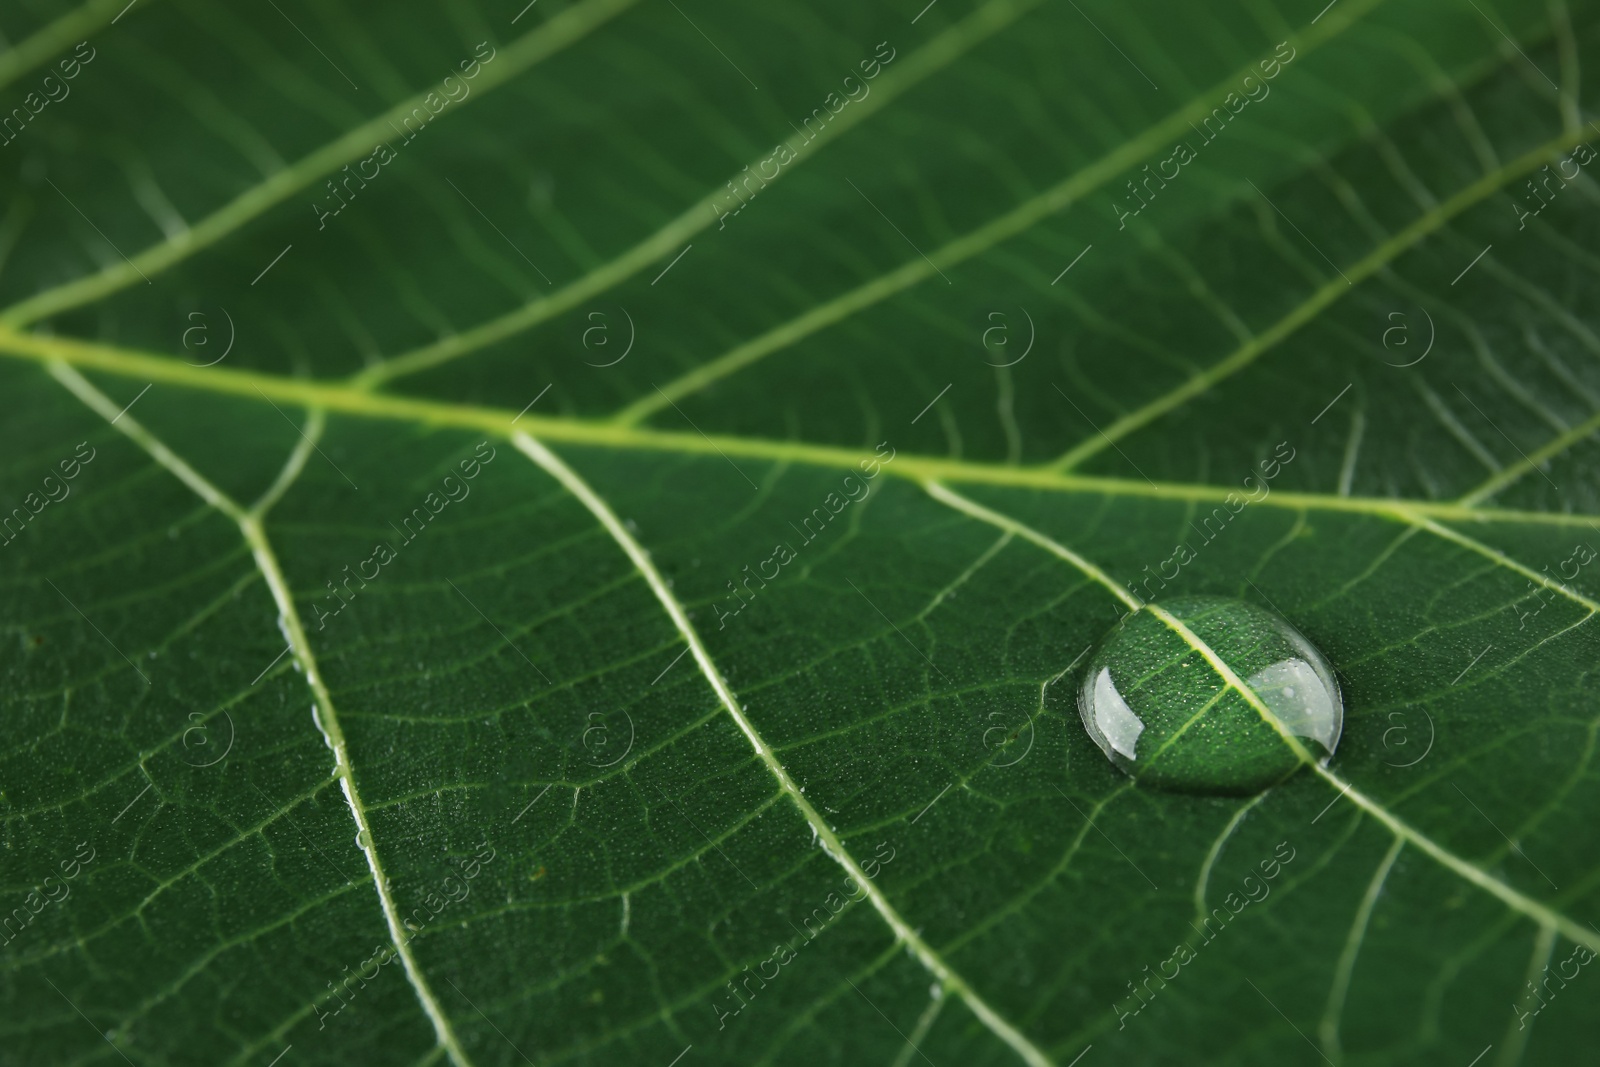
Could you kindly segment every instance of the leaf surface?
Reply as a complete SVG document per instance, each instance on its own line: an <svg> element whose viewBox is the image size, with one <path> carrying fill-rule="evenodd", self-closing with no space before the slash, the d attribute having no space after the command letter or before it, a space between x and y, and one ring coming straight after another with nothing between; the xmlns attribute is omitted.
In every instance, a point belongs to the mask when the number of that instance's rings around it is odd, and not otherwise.
<svg viewBox="0 0 1600 1067"><path fill-rule="evenodd" d="M0 1064L996 1064L1573 1063L1600 1039L1587 999L1597 899L1594 681L1600 385L1591 107L1600 18L1595 3L1254 2L787 4L581 0L510 6L90 2L20 5L0 59L7 203L0 221L0 504L5 686ZM1180 596L1231 596L1278 612L1328 656L1346 700L1339 751L1272 788L1257 797L1175 795L1132 784L1083 732L1076 697L1088 652L1126 612ZM1176 617L1162 615L1215 683L1260 706L1230 665Z"/></svg>

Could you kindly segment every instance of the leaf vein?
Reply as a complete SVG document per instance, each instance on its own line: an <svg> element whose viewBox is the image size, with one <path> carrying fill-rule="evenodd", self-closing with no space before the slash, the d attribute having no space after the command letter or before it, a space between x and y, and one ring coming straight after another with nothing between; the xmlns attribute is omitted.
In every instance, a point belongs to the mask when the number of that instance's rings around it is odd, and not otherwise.
<svg viewBox="0 0 1600 1067"><path fill-rule="evenodd" d="M570 466L530 436L518 431L512 435L513 444L543 470L562 484L606 529L645 578L655 596L689 646L697 664L720 701L788 797L800 811L826 851L861 887L895 935L942 984L960 994L976 1016L1033 1067L1053 1067L1051 1060L1026 1037L1003 1019L906 923L798 787L747 716L710 657L709 651L642 545L626 529L612 510Z"/></svg>
<svg viewBox="0 0 1600 1067"><path fill-rule="evenodd" d="M440 1045L447 1048L459 1067L472 1067L472 1060L467 1056L411 952L378 856L373 835L354 781L354 772L330 693L323 682L285 578L257 514L247 512L124 411L118 412L113 402L68 365L58 361L50 365L51 374L101 416L120 424L117 428L213 506L235 520L279 609L279 621L317 701L314 719L335 759L337 776L358 831L358 843L366 859L390 935L420 1003L434 1027ZM292 458L288 469L296 468Z"/></svg>

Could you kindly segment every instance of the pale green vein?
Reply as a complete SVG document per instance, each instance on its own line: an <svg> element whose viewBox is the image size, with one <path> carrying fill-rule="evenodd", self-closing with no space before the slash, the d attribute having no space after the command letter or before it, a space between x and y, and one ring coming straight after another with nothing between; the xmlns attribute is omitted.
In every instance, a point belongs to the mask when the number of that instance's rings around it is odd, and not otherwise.
<svg viewBox="0 0 1600 1067"><path fill-rule="evenodd" d="M547 320L616 285L649 266L680 251L685 243L719 219L718 202L725 204L731 196L718 188L685 210L665 226L624 253L550 295L465 331L377 364L353 378L354 383L368 387L460 357L514 335ZM868 95L833 116L810 141L799 133L785 136L783 142L795 156L770 182L776 181L817 151L863 121L923 79L936 72L1037 5L1041 0L999 0L985 5L907 57L883 71ZM750 171L773 154L769 151L751 161Z"/></svg>
<svg viewBox="0 0 1600 1067"><path fill-rule="evenodd" d="M828 855L840 865L860 887L895 935L944 986L961 996L975 1016L1033 1067L1053 1067L1052 1061L1032 1042L996 1013L894 909L875 882L868 877L832 828L808 800L749 719L710 656L709 651L649 555L611 509L571 467L531 436L519 431L511 436L514 445L568 490L608 532L646 580L656 598L690 648L701 671L721 703L789 799L796 805Z"/></svg>
<svg viewBox="0 0 1600 1067"><path fill-rule="evenodd" d="M139 901L124 913L111 915L97 927L74 933L69 938L24 954L13 956L6 961L8 974L74 950L87 953L90 945L131 919L149 929L144 912L166 892L177 887L180 882L204 869L207 865L250 838L258 836L267 843L265 831L280 819L288 819L288 813L302 801L314 799L329 783L324 781L305 794L289 798L281 809L240 831L236 827L233 835L183 867L157 875L130 861L129 865L151 880L155 884ZM146 781L150 781L148 772L141 762L138 769Z"/></svg>
<svg viewBox="0 0 1600 1067"><path fill-rule="evenodd" d="M320 408L311 408L305 428L300 430L299 439L275 481L250 509L250 514L259 520L272 508L298 477L324 431L326 421L324 411Z"/></svg>
<svg viewBox="0 0 1600 1067"><path fill-rule="evenodd" d="M1365 411L1363 406L1357 406L1353 411L1348 439L1343 456L1338 483L1338 493L1342 496L1349 496L1352 487L1357 459L1365 429Z"/></svg>
<svg viewBox="0 0 1600 1067"><path fill-rule="evenodd" d="M1412 379L1414 388L1439 423L1456 442L1490 471L1499 471L1501 466L1496 457L1483 446L1461 422L1440 396L1423 379Z"/></svg>
<svg viewBox="0 0 1600 1067"><path fill-rule="evenodd" d="M1370 921L1371 915L1388 875L1405 844L1404 838L1395 837L1372 877L1358 907L1336 967L1334 977L1319 1028L1319 1036L1325 1053L1331 1062L1338 1064L1343 1058L1339 1029L1355 964Z"/></svg>
<svg viewBox="0 0 1600 1067"><path fill-rule="evenodd" d="M0 354L45 364L57 361L71 366L260 401L266 399L362 417L470 429L510 440L516 411L369 392L351 386L220 367L196 368L175 359L70 338L11 332L0 325ZM826 445L623 427L612 423L526 414L518 422L541 439L595 447L681 455L730 456L831 468L858 469L859 462L876 458L871 453ZM1155 483L1030 467L1014 467L965 460L900 454L883 472L918 482L935 481L1182 502L1222 503L1232 488L1192 483ZM1592 527L1600 515L1486 508L1457 503L1395 498L1364 498L1281 490L1273 492L1253 506L1396 517L1420 517L1476 523L1490 522Z"/></svg>
<svg viewBox="0 0 1600 1067"><path fill-rule="evenodd" d="M1237 810L1214 841L1203 863L1196 881L1194 896L1197 918L1202 924L1209 913L1207 894L1210 875L1226 843L1249 812L1265 800L1270 793L1270 789L1257 795Z"/></svg>
<svg viewBox="0 0 1600 1067"><path fill-rule="evenodd" d="M337 775L358 830L357 841L366 859L391 937L420 1003L432 1023L440 1045L447 1049L458 1067L472 1067L472 1061L463 1050L450 1023L414 957L378 855L376 842L355 783L353 767L332 700L324 683L282 571L257 517L248 515L240 524L271 590L280 613L280 622L316 700L315 720L335 758Z"/></svg>
<svg viewBox="0 0 1600 1067"><path fill-rule="evenodd" d="M859 995L850 986L855 985L857 989L888 966L902 950L898 943L891 941L886 949L878 953L856 969L852 975L841 974L825 991L820 990L810 998L804 1010L795 1014L781 1029L764 1038L765 1050L759 1059L741 1062L741 1067L771 1067L783 1054L791 1051L797 1035L817 1025L817 1018L838 1004L841 999L854 998Z"/></svg>
<svg viewBox="0 0 1600 1067"><path fill-rule="evenodd" d="M246 520L245 510L152 435L130 414L120 408L67 363L57 360L46 365L49 373L87 406L99 414L185 484L207 503L238 523Z"/></svg>
<svg viewBox="0 0 1600 1067"><path fill-rule="evenodd" d="M1577 47L1570 16L1565 0L1550 0L1549 4L1561 78L1560 105L1563 122L1570 128L1577 128L1583 123L1579 98L1580 68Z"/></svg>
<svg viewBox="0 0 1600 1067"><path fill-rule="evenodd" d="M1560 135L1468 185L1409 224L1343 272L1343 276L1327 282L1270 327L1203 372L1114 421L1061 456L1053 466L1067 471L1239 372L1312 320L1362 282L1470 207L1480 203L1512 181L1533 172L1550 161L1554 153L1571 147L1584 139L1580 131L1563 131Z"/></svg>
<svg viewBox="0 0 1600 1067"><path fill-rule="evenodd" d="M1378 820L1396 836L1415 846L1452 872L1500 900L1508 907L1543 925L1553 926L1574 941L1600 951L1600 934L1575 921L1503 882L1477 865L1460 858L1390 812L1382 805L1324 766L1273 714L1255 693L1214 650L1180 620L1158 605L1152 604L1146 608L1203 656L1218 675L1279 733L1280 737L1312 771L1337 789L1341 795Z"/></svg>
<svg viewBox="0 0 1600 1067"><path fill-rule="evenodd" d="M119 13L128 6L127 0L91 0L80 7L61 16L12 48L0 54L0 88L5 87L27 72L50 60L68 46L84 40L119 17Z"/></svg>
<svg viewBox="0 0 1600 1067"><path fill-rule="evenodd" d="M953 951L972 943L1021 912L1030 902L1047 888L1053 885L1067 872L1092 830L1094 822L1115 801L1134 788L1134 780L1128 779L1089 807L1084 821L1059 858L1052 866L1006 904L990 912L951 941L949 947Z"/></svg>
<svg viewBox="0 0 1600 1067"><path fill-rule="evenodd" d="M930 998L930 1003L919 1018L900 1053L890 1067L909 1067L912 1055L920 1053L920 1045L935 1022L945 1003L945 998L942 991L935 988Z"/></svg>
<svg viewBox="0 0 1600 1067"><path fill-rule="evenodd" d="M1396 514L1403 521L1414 524L1443 539L1448 540L1480 555L1546 589L1558 593L1587 608L1590 615L1600 612L1600 603L1539 571L1534 570L1491 547L1423 516Z"/></svg>
<svg viewBox="0 0 1600 1067"><path fill-rule="evenodd" d="M71 367L59 362L50 364L51 375L204 499L236 522L278 606L280 625L315 697L314 719L335 759L335 772L358 830L357 841L367 862L392 941L422 1007L432 1023L440 1045L448 1049L458 1067L473 1067L413 956L383 870L365 810L355 784L354 773L332 699L324 683L281 568L256 512L247 512L175 454ZM285 471L299 469L292 458Z"/></svg>
<svg viewBox="0 0 1600 1067"><path fill-rule="evenodd" d="M148 1017L152 1009L180 994L185 986L196 977L204 973L215 961L235 948L254 945L269 934L291 926L353 890L355 886L347 884L301 904L287 914L268 923L227 938L208 950L165 985L149 995L120 1019L114 1027L115 1032L125 1033L138 1021ZM331 999L331 992L320 999Z"/></svg>
<svg viewBox="0 0 1600 1067"><path fill-rule="evenodd" d="M445 1052L444 1048L436 1046L415 1063L415 1067L432 1067Z"/></svg>
<svg viewBox="0 0 1600 1067"><path fill-rule="evenodd" d="M1156 603L1142 605L1205 658L1215 672L1263 718L1307 767L1391 831L1470 883L1501 900L1506 906L1543 924L1552 925L1571 940L1600 951L1600 934L1553 910L1437 844L1321 764L1295 735L1289 732L1254 692L1213 649L1181 621ZM1137 611L1141 606L1099 567L1035 530L1030 537L1024 524L948 492L935 493L931 484L928 491L949 505L992 524L1011 529L1073 565L1111 591L1129 607Z"/></svg>
<svg viewBox="0 0 1600 1067"><path fill-rule="evenodd" d="M634 425L667 406L873 304L878 303L1021 232L1061 210L1165 148L1193 122L1199 120L1254 67L1248 64L1142 133L1009 212L928 254L840 295L690 371L624 407L614 417L620 425ZM1341 4L1328 18L1295 40L1297 48L1308 53L1338 34L1383 0Z"/></svg>
<svg viewBox="0 0 1600 1067"><path fill-rule="evenodd" d="M254 186L192 227L100 271L44 291L0 313L0 322L18 325L35 322L64 310L88 303L153 275L233 233L258 216L326 174L371 152L374 146L393 137L396 126L417 107L425 108L424 100L437 90L430 86ZM499 51L492 62L482 66L472 86L472 94L442 114L449 114L582 37L638 0L582 0ZM441 69L441 77L452 70Z"/></svg>
<svg viewBox="0 0 1600 1067"><path fill-rule="evenodd" d="M1002 533L974 562L955 579L940 590L914 618L919 622L923 620L958 589L967 582L1016 536L1012 531L1007 530Z"/></svg>
<svg viewBox="0 0 1600 1067"><path fill-rule="evenodd" d="M1514 1026L1508 1023L1505 1037L1502 1042L1500 1054L1496 1060L1496 1067L1518 1067L1522 1059L1528 1038L1531 1034L1531 1021L1524 1022L1514 1007ZM1537 988L1542 973L1549 963L1557 938L1557 930L1549 925L1541 925L1535 937L1524 982L1529 986ZM1523 1009L1531 1009L1534 1002L1539 1002L1543 1011L1543 1004L1532 991L1522 993L1521 999ZM1532 1012L1534 1018L1539 1012Z"/></svg>
<svg viewBox="0 0 1600 1067"><path fill-rule="evenodd" d="M1474 505L1493 496L1532 471L1539 469L1544 463L1590 437L1600 430L1600 412L1553 438L1544 445L1497 472L1478 487L1460 498L1461 504Z"/></svg>
<svg viewBox="0 0 1600 1067"><path fill-rule="evenodd" d="M1068 562L1106 588L1131 611L1139 611L1143 603L1103 570L1067 547L1026 525L953 492L936 481L927 481L923 486L930 495L949 506L985 522L1024 538Z"/></svg>

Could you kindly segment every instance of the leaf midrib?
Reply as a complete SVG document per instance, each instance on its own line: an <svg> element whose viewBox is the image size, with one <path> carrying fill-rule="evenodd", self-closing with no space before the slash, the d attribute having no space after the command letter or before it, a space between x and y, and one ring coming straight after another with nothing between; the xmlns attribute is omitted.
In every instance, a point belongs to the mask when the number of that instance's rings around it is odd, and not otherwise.
<svg viewBox="0 0 1600 1067"><path fill-rule="evenodd" d="M1245 368L1342 296L1347 288L1330 281L1263 333L1247 340L1234 352L1160 396L1113 422L1106 430L1088 438L1048 466L1065 472L1123 438ZM1399 233L1385 241L1350 269L1364 278L1381 270L1394 258L1461 212L1521 174L1530 171L1551 152L1575 143L1580 130L1573 128L1510 164L1499 167L1427 212ZM854 310L861 293L868 293L867 304L881 296L877 289L896 290L895 278L906 271L904 267L773 330L669 384L668 389L686 394L791 342L817 326L813 319L827 323ZM513 333L546 317L542 312L556 305L565 292L609 287L631 253L559 292L450 340L383 363L351 380L351 384L361 390L410 369L404 360L427 355L421 366L465 354L478 346L465 343L469 336L502 327L496 335ZM935 70L980 38L1013 20L1032 5L1024 2L1019 6L1003 3L990 4L919 51L909 60L920 69L902 80L910 84ZM1163 121L1088 167L1082 168L1058 187L941 251L962 248L997 224L1064 190L1070 191L1087 182L1091 186L1102 178L1103 164L1114 163L1169 124L1183 118L1202 102L1204 94ZM1475 505L1557 453L1600 428L1600 412L1504 470L1459 501L1463 505ZM1017 484L1012 478L996 475L994 467L972 478L961 461L935 461L918 458L914 463L921 477L941 477L965 481L985 481L995 484ZM1297 39L1299 44L1309 49L1342 31L1383 0L1369 0L1364 4L1344 9L1339 17ZM598 424L574 420L533 419L528 424L542 436L554 440L586 440L581 433L574 437L561 432L559 424L587 426L593 434ZM1318 494L1298 494L1298 499L1279 498L1295 507L1374 511L1371 500L1341 506ZM628 407L608 421L631 428L641 415L640 404L670 402L670 397L652 397ZM1405 501L1400 505L1415 510L1424 508L1438 517L1468 517L1441 510L1430 502ZM1125 495L1138 493L1137 485L1109 478L1107 488ZM848 121L828 127L834 134L873 112L863 108ZM513 327L510 320L526 318L533 311L540 312L533 319ZM694 451L692 442L686 438L671 443ZM1218 499L1217 493L1196 497L1191 489L1188 499ZM1517 521L1567 521L1519 516ZM239 203L266 187L266 183L242 197ZM1173 486L1157 490L1158 495L1171 495ZM590 443L612 443L602 434ZM634 249L655 245L653 237ZM678 226L676 222L655 236L659 237ZM53 290L33 299L51 299ZM313 155L332 150L342 139ZM632 272L636 264L621 272L620 277ZM688 222L693 209L678 220ZM880 94L873 111L886 99ZM655 442L635 441L644 448ZM331 407L341 406L329 399L324 400ZM829 310L840 303L837 316ZM514 46L521 49L526 37ZM0 345L7 335L0 331ZM443 421L427 416L424 421Z"/></svg>
<svg viewBox="0 0 1600 1067"><path fill-rule="evenodd" d="M1229 490L1219 487L1170 483L1149 487L1150 492L1136 483L1121 480L1068 475L1035 468L1004 467L907 455L898 460L902 468L892 470L898 475L919 479L942 477L957 481L1000 485L1004 484L1031 485L1037 488L1064 491L1102 492L1122 496L1154 496L1159 498L1220 501ZM1592 433L1600 421L1599 415L1568 433L1559 436L1535 453L1526 466L1496 475L1501 483L1474 491L1463 504L1440 504L1424 501L1338 498L1319 494L1295 494L1279 493L1273 507L1316 508L1367 513L1394 518L1398 512L1408 513L1412 519L1430 516L1509 522L1583 522L1596 517L1474 508L1468 505L1496 491L1530 469L1547 454L1554 455ZM454 425L471 425L506 438L515 438L510 412L425 401L413 401L396 398L394 410L385 410L383 403L389 399L356 389L351 390L312 383L315 396L286 387L274 395L312 405L311 409L320 419L320 405L352 414L381 418L409 419L420 422ZM689 436L646 430L615 431L612 425L534 417L527 420L528 428L541 436L582 444L621 448L633 447L664 451L701 453L709 450L695 445ZM730 438L705 441L711 448L732 447L736 453L833 467L854 465L863 455L844 449L779 442ZM231 501L212 490L221 501L201 493L208 501L239 521L248 539L253 525L261 541L251 544L257 551L259 564L261 552L272 553L260 531L258 512L265 509L287 487L293 476L287 469L265 499L247 514L236 505L226 507ZM40 356L9 349L8 354L42 359L59 358L66 362L124 375L141 374L130 366L97 366L93 361L60 352ZM208 378L202 385L198 380L178 383L223 393L236 392ZM375 865L373 869L380 896L387 892L381 872ZM451 1038L448 1050L463 1064L469 1063ZM270 380L279 386L304 384L257 374L259 380ZM352 777L346 779L353 807L359 816L359 803L353 795L354 783ZM292 613L292 600L284 586L281 606ZM717 681L708 658L703 666L715 689ZM19 335L0 331L0 347ZM440 1047L429 1053L427 1058L436 1059L447 1047L442 1042ZM271 583L274 572L281 576L275 565L270 568L262 567ZM297 468L304 460L306 450L297 445L299 463L291 462ZM1329 300L1312 308L1305 318L1313 317ZM1556 928L1546 919L1540 919L1546 932ZM1175 407L1189 394L1183 394L1168 406ZM336 397L333 391L352 393L349 398ZM184 478L191 488L201 492L190 479ZM167 364L172 361L151 356L147 357ZM728 709L739 719L739 714L731 704ZM1396 834L1396 851L1403 839ZM1496 891L1497 895L1509 903L1511 899ZM340 400L346 400L351 406L342 408ZM624 7L633 0L624 0L618 7ZM128 353L115 353L120 360ZM1208 381L1198 392L1214 383ZM1556 920L1566 917L1551 913ZM307 672L309 677L314 670L314 664ZM1338 780L1324 774L1337 785ZM310 656L308 643L304 651Z"/></svg>
<svg viewBox="0 0 1600 1067"><path fill-rule="evenodd" d="M224 237L305 184L355 155L389 114L406 109L406 103L350 131L245 192L188 230L92 275L68 282L0 311L0 323L24 325L58 311L90 302L160 271ZM371 386L456 358L531 327L626 278L709 225L716 212L717 189L632 248L553 293L445 339L387 359L355 377L355 384ZM1163 119L1077 171L1052 188L935 253L955 263L1073 201L1132 164L1183 124L1206 113L1205 103L1253 68L1248 64ZM899 69L887 72L877 92L792 149L800 162L920 81L1036 6L1038 0L994 0L914 52ZM687 393L791 343L796 337L843 317L921 279L922 260L915 260L747 343L668 384L667 392ZM637 0L587 0L506 47L516 66L507 62L479 87L486 91L581 36ZM1385 0L1357 0L1293 39L1307 54L1345 31ZM638 422L658 398L650 395L618 414L621 422Z"/></svg>
<svg viewBox="0 0 1600 1067"><path fill-rule="evenodd" d="M869 896L898 939L911 946L922 963L945 985L962 996L981 1020L1034 1067L1046 1067L1051 1061L1022 1034L998 1016L906 923L875 889L825 821L808 803L742 712L683 613L644 552L605 504L570 468L527 435L512 430L505 426L515 445L565 486L602 524L635 563L693 649L705 676L782 787L819 835L829 841L829 853L868 889ZM121 430L203 498L238 522L292 629L291 642L328 718L322 726L339 762L347 798L360 827L370 833L354 789L353 777L327 694L320 686L313 656L256 513L245 512L130 418ZM1290 737L1287 742L1319 774L1387 826L1396 837L1413 843L1443 865L1549 929L1559 929L1568 937L1589 944L1588 933L1566 916L1519 892L1472 864L1455 856L1313 761ZM1131 605L1128 595L1097 566L1024 524L929 483L928 491L948 505L1048 548ZM393 933L425 1011L435 1024L441 1045L462 1065L470 1065L398 934ZM59 360L50 365L55 377L108 420L116 405ZM1180 622L1157 607L1150 609L1188 640L1247 701L1260 704L1224 663ZM384 877L373 850L363 848L392 928L393 917ZM1423 528L1483 551L1470 539L1424 521ZM289 466L303 464L305 448L297 445ZM282 474L273 489L288 484Z"/></svg>
<svg viewBox="0 0 1600 1067"><path fill-rule="evenodd" d="M248 399L256 403L269 399L366 418L471 429L509 441L519 424L538 439L591 447L691 455L725 454L780 463L797 463L831 469L855 468L862 459L882 459L865 450L800 442L689 433L619 426L607 421L520 415L512 410L371 392L345 385L221 367L197 368L166 357L86 341L11 332L0 325L0 355L45 364L55 360L80 368ZM1047 466L1012 466L906 453L882 468L884 472L914 481L933 480L1058 492L1221 504L1237 489L1200 483L1148 482L1054 470ZM1490 508L1467 502L1345 496L1329 493L1278 490L1253 503L1257 506L1410 518L1586 527L1600 521L1600 514ZM1538 463L1600 429L1599 413L1573 430L1529 455ZM1511 483L1501 472L1495 492ZM1482 496L1477 488L1466 499Z"/></svg>
<svg viewBox="0 0 1600 1067"><path fill-rule="evenodd" d="M336 775L358 830L357 841L368 866L390 936L423 1011L433 1025L438 1044L461 1067L473 1065L410 949L378 853L377 843L356 785L354 770L333 703L285 577L263 527L264 512L300 471L314 440L303 435L281 473L255 510L247 511L208 480L68 364L52 360L48 369L61 385L113 425L126 418L118 430L204 500L236 523L271 591L291 649L316 700L315 724L335 759ZM692 651L704 677L787 797L799 810L829 855L854 878L896 937L946 989L962 997L976 1017L1032 1067L1055 1067L1049 1057L987 1004L895 910L808 799L744 713L685 613L648 555L607 505L568 465L531 438L520 432L512 434L512 443L566 489L598 521L636 567ZM313 429L321 430L321 418L314 414Z"/></svg>

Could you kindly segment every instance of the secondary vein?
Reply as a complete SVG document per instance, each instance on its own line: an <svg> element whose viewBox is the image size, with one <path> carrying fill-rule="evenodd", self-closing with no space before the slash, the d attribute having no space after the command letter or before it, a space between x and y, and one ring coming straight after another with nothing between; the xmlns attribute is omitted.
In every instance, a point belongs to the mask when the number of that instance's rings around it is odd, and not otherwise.
<svg viewBox="0 0 1600 1067"><path fill-rule="evenodd" d="M118 13L126 8L126 0L91 0L80 7L61 16L0 55L0 89L27 72L50 60L54 55L74 42L83 40L119 17Z"/></svg>
<svg viewBox="0 0 1600 1067"><path fill-rule="evenodd" d="M1455 855L1392 813L1326 767L1307 750L1298 737L1290 733L1254 692L1215 651L1183 622L1154 602L1142 606L1205 658L1215 672L1279 733L1282 740L1311 771L1339 790L1342 798L1348 799L1383 824L1392 834L1409 842L1454 873L1501 900L1504 904L1544 925L1553 926L1569 939L1600 952L1600 934L1504 883L1481 868ZM1118 598L1129 604L1126 593L1104 572L1078 555L1036 530L1030 539L1044 547L1055 545L1063 550L1055 553L1113 591L1122 593ZM959 510L1004 528L1014 528L1024 536L1025 524L977 505ZM954 495L946 489L940 499Z"/></svg>
<svg viewBox="0 0 1600 1067"><path fill-rule="evenodd" d="M621 425L635 425L676 400L692 394L829 325L904 290L1023 231L1035 223L1062 210L1140 162L1210 112L1210 101L1217 99L1254 67L1246 65L1149 128L1037 195L927 255L921 256L846 292L688 372L621 409L614 418ZM1383 0L1362 0L1347 5L1339 18L1295 38L1297 45L1308 53L1345 30Z"/></svg>
<svg viewBox="0 0 1600 1067"><path fill-rule="evenodd" d="M422 105L432 88L417 93L250 188L194 226L100 271L43 291L0 312L0 323L27 324L105 296L181 261L238 230L252 220L320 177L372 151L376 144L391 137L394 124ZM463 105L582 37L638 0L583 0L507 46L494 64L481 68L473 95L462 100Z"/></svg>
<svg viewBox="0 0 1600 1067"><path fill-rule="evenodd" d="M1390 812L1382 805L1321 764L1266 706L1255 693L1214 650L1180 620L1158 605L1152 604L1146 608L1207 660L1213 670L1277 731L1284 742L1316 774L1340 791L1341 797L1349 800L1382 823L1396 836L1404 839L1456 874L1499 899L1509 907L1543 925L1553 926L1571 940L1600 952L1600 934L1506 884L1474 864L1460 858Z"/></svg>
<svg viewBox="0 0 1600 1067"><path fill-rule="evenodd" d="M378 363L352 379L353 383L368 388L461 357L529 329L617 285L675 251L718 219L717 202L728 198L717 187L658 230L619 255L557 291L469 329ZM809 140L799 135L783 141L796 156L770 181L774 181L917 84L1039 4L1040 0L1000 0L980 6L975 12L887 70L869 96L848 106ZM764 154L745 168L758 170Z"/></svg>
<svg viewBox="0 0 1600 1067"><path fill-rule="evenodd" d="M1054 464L1058 469L1068 470L1242 370L1354 289L1343 276L1323 285L1273 325L1200 374L1125 415L1062 455ZM1427 212L1362 258L1345 272L1355 281L1364 281L1471 206L1480 203L1512 181L1546 165L1554 152L1569 148L1583 140L1583 131L1566 130L1542 145L1482 177Z"/></svg>
<svg viewBox="0 0 1600 1067"><path fill-rule="evenodd" d="M1030 1040L997 1013L901 917L796 784L746 714L713 661L700 636L642 545L629 533L615 513L569 465L532 437L519 431L511 436L514 445L568 490L609 533L637 569L693 653L695 661L722 705L753 747L757 755L778 782L781 790L796 805L829 856L849 873L896 936L945 987L960 995L976 1016L1033 1067L1053 1067L1052 1061Z"/></svg>
<svg viewBox="0 0 1600 1067"><path fill-rule="evenodd" d="M357 789L348 750L329 691L324 683L284 575L261 523L261 514L275 497L270 493L257 510L247 511L204 477L127 413L119 413L115 404L73 368L59 361L48 366L53 376L92 409L109 420L116 418L115 427L214 507L235 521L278 607L281 626L315 699L314 720L335 758L335 772L358 830L357 840L367 862L390 936L420 1003L432 1023L440 1045L447 1049L458 1067L473 1067L412 953L376 849L376 843ZM298 449L285 468L285 475L304 465L303 455L297 463ZM286 483L283 475L273 487Z"/></svg>

